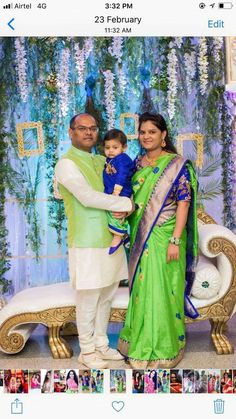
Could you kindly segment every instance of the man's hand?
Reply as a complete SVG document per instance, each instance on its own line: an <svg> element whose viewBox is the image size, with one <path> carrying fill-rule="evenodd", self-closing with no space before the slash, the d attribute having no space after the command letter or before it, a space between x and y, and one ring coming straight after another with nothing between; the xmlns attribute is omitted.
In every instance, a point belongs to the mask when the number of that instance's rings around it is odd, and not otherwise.
<svg viewBox="0 0 236 419"><path fill-rule="evenodd" d="M130 212L128 212L127 216L129 216L134 212L136 208L135 203L133 199L133 197L131 197L132 208Z"/></svg>
<svg viewBox="0 0 236 419"><path fill-rule="evenodd" d="M136 208L135 209L135 204L132 197L129 199L131 199L132 207L131 211L127 212L112 212L113 217L119 219L125 218L129 216L134 212Z"/></svg>
<svg viewBox="0 0 236 419"><path fill-rule="evenodd" d="M172 261L173 260L179 260L179 246L178 246L174 244L170 243L167 250L167 263Z"/></svg>
<svg viewBox="0 0 236 419"><path fill-rule="evenodd" d="M113 217L118 219L122 219L128 216L126 215L129 213L125 212L112 212Z"/></svg>

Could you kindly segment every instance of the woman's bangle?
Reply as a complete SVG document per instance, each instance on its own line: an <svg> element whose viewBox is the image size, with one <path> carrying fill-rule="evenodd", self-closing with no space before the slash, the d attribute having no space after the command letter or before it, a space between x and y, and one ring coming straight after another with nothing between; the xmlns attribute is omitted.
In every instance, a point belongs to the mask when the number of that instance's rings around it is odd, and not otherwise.
<svg viewBox="0 0 236 419"><path fill-rule="evenodd" d="M181 244L181 240L182 239L178 238L171 236L173 237L169 238L169 242L172 244L174 244L178 246Z"/></svg>

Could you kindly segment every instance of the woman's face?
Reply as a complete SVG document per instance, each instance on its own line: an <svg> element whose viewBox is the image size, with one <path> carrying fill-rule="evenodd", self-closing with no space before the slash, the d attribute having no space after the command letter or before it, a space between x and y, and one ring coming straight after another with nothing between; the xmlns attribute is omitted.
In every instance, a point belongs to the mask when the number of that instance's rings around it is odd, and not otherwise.
<svg viewBox="0 0 236 419"><path fill-rule="evenodd" d="M162 131L158 128L150 121L146 121L141 124L139 134L139 140L141 145L145 150L149 151L153 151L161 148L162 144L163 141L166 135L166 131Z"/></svg>
<svg viewBox="0 0 236 419"><path fill-rule="evenodd" d="M71 370L69 374L70 378L74 378L74 372L72 371Z"/></svg>
<svg viewBox="0 0 236 419"><path fill-rule="evenodd" d="M19 388L21 384L21 380L22 379L18 378L16 380L16 387Z"/></svg>

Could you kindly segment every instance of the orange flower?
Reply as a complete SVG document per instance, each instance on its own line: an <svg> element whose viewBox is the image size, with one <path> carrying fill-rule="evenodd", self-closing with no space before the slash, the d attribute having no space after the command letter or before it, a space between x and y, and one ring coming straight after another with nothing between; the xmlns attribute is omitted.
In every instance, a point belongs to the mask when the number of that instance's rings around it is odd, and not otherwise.
<svg viewBox="0 0 236 419"><path fill-rule="evenodd" d="M139 178L138 181L141 185L142 184L145 182L145 179L143 178Z"/></svg>

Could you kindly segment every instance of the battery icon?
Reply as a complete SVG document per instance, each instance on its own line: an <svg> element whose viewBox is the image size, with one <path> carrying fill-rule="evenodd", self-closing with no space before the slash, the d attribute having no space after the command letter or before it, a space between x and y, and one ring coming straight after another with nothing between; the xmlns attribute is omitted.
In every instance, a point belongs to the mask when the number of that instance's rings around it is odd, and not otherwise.
<svg viewBox="0 0 236 419"><path fill-rule="evenodd" d="M221 9L232 9L233 7L233 6L232 2L220 2L222 3L218 3L218 8Z"/></svg>

